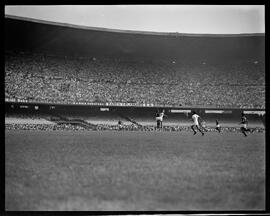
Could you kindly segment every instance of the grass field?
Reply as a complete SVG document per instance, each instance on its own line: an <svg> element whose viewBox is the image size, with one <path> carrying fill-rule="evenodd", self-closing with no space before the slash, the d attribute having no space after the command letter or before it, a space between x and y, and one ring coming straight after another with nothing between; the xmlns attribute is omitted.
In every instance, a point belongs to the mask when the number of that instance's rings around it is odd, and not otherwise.
<svg viewBox="0 0 270 216"><path fill-rule="evenodd" d="M78 131L74 132L66 131L34 131L6 130L5 135L5 202L6 210L79 210L83 211L92 210L96 211L107 210L113 211L158 210L263 210L265 206L265 133L255 133L245 137L239 133L219 133L210 132L203 136L199 134L193 136L192 132L138 132L116 131Z"/></svg>

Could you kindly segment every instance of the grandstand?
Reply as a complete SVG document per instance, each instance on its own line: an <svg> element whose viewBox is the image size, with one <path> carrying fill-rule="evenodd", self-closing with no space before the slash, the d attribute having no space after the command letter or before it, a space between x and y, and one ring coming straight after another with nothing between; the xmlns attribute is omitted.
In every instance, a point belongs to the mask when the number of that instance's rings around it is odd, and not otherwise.
<svg viewBox="0 0 270 216"><path fill-rule="evenodd" d="M117 103L137 105L183 107L242 108L265 109L265 103L264 34L246 35L217 35L154 34L144 34L136 32L116 32L90 28L86 29L49 22L40 22L31 19L6 16L5 20L7 28L6 34L5 63L5 97L7 101L23 101L55 104L53 103L72 104L81 103L85 104L94 103L110 104ZM69 34L68 38L63 36Z"/></svg>
<svg viewBox="0 0 270 216"><path fill-rule="evenodd" d="M126 103L131 103L136 105L145 104L176 106L194 106L226 108L230 107L235 108L255 108L260 109L265 107L265 99L264 94L265 88L263 63L254 64L252 61L247 61L232 63L228 66L224 63L205 65L199 63L189 64L180 64L169 66L161 61L157 62L130 62L112 59L98 59L94 61L91 59L70 59L63 57L52 57L44 55L40 55L16 53L6 53L5 75L6 88L5 95L7 99L19 99L34 102L63 103L63 104L82 103L111 103L115 102Z"/></svg>

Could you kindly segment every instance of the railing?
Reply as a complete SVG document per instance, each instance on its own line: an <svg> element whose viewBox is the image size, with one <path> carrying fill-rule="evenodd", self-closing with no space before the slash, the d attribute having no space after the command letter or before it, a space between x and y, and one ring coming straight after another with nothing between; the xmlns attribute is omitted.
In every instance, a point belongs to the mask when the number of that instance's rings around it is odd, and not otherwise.
<svg viewBox="0 0 270 216"><path fill-rule="evenodd" d="M23 99L19 99L5 98L5 102L24 103L32 104L39 105L37 104L54 105L80 105L97 106L101 106L110 107L108 106L117 107L115 106L122 107L151 107L156 108L154 107L167 108L181 108L179 109L186 108L194 108L202 109L200 108L209 109L236 109L257 110L265 110L265 108L255 108L241 107L226 105L228 106L203 105L197 104L199 105L194 105L168 104L164 104L144 103L134 103L114 102L63 102L52 102L44 100L43 101L39 101Z"/></svg>
<svg viewBox="0 0 270 216"><path fill-rule="evenodd" d="M151 107L157 107L155 106L168 107L175 106L175 105L158 104L148 103L132 103L114 102L52 102L54 103L45 100L43 101L39 101L23 99L15 99L5 98L5 102L9 102L28 103L32 103L36 104L38 103L47 104L58 105L56 104L67 105L88 105L107 106L132 106ZM182 105L178 105L176 106L181 106Z"/></svg>

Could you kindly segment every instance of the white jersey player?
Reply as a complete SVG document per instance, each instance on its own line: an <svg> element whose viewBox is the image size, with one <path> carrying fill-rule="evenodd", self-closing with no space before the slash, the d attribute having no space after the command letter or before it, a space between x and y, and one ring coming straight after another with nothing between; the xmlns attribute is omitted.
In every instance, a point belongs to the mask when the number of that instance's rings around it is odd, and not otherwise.
<svg viewBox="0 0 270 216"><path fill-rule="evenodd" d="M156 118L157 124L157 128L162 128L162 124L164 116L167 116L165 114L165 110L161 111L163 112L157 114Z"/></svg>
<svg viewBox="0 0 270 216"><path fill-rule="evenodd" d="M194 136L197 132L196 133L195 128L197 128L197 130L201 132L202 135L204 135L203 131L200 129L199 124L199 120L200 116L194 111L193 112L192 118L193 124L191 127L194 133Z"/></svg>

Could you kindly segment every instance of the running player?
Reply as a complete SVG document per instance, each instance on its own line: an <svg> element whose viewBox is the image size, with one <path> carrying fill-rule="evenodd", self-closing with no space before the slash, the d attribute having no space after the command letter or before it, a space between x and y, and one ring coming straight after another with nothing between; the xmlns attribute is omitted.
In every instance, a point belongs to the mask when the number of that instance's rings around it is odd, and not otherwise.
<svg viewBox="0 0 270 216"><path fill-rule="evenodd" d="M242 133L243 133L245 137L247 136L246 132L252 132L250 133L254 132L252 130L247 128L248 124L248 122L247 118L243 112L242 113L241 121L242 122L238 123L242 125L240 129Z"/></svg>
<svg viewBox="0 0 270 216"><path fill-rule="evenodd" d="M221 128L219 123L216 119L216 128L215 129L220 133L221 132Z"/></svg>
<svg viewBox="0 0 270 216"><path fill-rule="evenodd" d="M194 135L197 133L194 128L198 128L196 129L201 132L202 135L204 135L203 131L199 128L199 120L200 116L194 111L193 110L192 115L193 125L191 127L194 133Z"/></svg>

